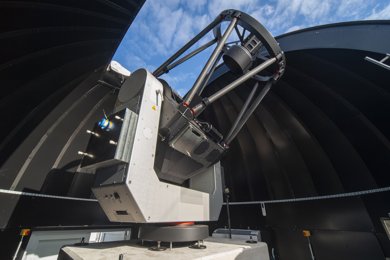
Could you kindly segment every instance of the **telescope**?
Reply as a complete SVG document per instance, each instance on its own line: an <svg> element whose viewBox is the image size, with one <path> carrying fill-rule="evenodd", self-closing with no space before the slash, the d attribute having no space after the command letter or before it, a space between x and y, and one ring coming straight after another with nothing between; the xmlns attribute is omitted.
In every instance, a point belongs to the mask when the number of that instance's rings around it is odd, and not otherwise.
<svg viewBox="0 0 390 260"><path fill-rule="evenodd" d="M95 174L96 178L93 193L110 221L117 222L142 223L139 234L141 239L159 241L181 242L202 240L209 235L207 225L193 225L194 222L214 221L218 219L223 202L222 168L220 162L221 157L229 150L229 146L276 81L283 75L286 63L284 54L275 39L257 20L245 13L235 10L225 10L197 35L175 53L152 73L142 68L124 76L118 84L119 90L114 110L97 122L92 130L88 130L90 138L86 151L80 152L82 157L81 169ZM224 135L209 122L202 120L202 113L212 104L247 81L253 82L250 92L229 132ZM214 48L193 85L184 97L177 94L161 76L212 46ZM236 75L236 79L207 96L203 95L218 66L224 66ZM207 35L212 33L213 39L200 46L199 41ZM198 47L191 51L191 47Z"/></svg>

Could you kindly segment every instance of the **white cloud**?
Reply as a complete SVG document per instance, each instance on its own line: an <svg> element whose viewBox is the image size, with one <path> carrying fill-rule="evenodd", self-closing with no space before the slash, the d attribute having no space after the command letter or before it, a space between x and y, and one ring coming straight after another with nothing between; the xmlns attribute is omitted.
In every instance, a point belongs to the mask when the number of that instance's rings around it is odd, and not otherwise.
<svg viewBox="0 0 390 260"><path fill-rule="evenodd" d="M136 66L152 68L157 66L193 37L212 21L221 11L228 9L236 9L248 13L258 20L274 35L292 31L316 25L344 21L360 19L390 19L390 4L379 4L374 0L344 0L340 1L334 0L208 0L147 0L145 4L130 29L132 37L126 37L122 45L126 50L121 52L126 54L126 64L132 64L132 69ZM189 75L176 77L169 75L169 80L178 85L190 79ZM204 43L212 39L212 32L199 42ZM210 53L213 46L205 52ZM204 64L199 59L198 64ZM227 23L222 26L226 28Z"/></svg>
<svg viewBox="0 0 390 260"><path fill-rule="evenodd" d="M193 26L196 31L196 33L200 32L203 29L212 21L208 14L204 14L202 15L196 16L196 21L192 20Z"/></svg>
<svg viewBox="0 0 390 260"><path fill-rule="evenodd" d="M321 18L327 17L329 13L331 5L331 1L315 0L305 0L307 1L302 1L300 9L300 14L311 20L317 20Z"/></svg>
<svg viewBox="0 0 390 260"><path fill-rule="evenodd" d="M260 5L259 1L253 0L239 0L229 1L223 0L225 1L217 0L211 0L208 5L208 11L212 19L218 15L218 14L227 9L234 9L239 10L245 12L250 12L254 10L260 6Z"/></svg>
<svg viewBox="0 0 390 260"><path fill-rule="evenodd" d="M193 37L215 18L222 11L228 9L236 9L248 13L253 16L261 22L275 35L289 31L296 28L298 20L302 26L311 26L340 20L340 18L361 15L362 10L366 7L367 3L374 0L344 0L339 2L335 0L276 0L265 3L264 1L252 0L237 0L233 1L221 0L211 0L208 2L205 0L170 0L166 1L152 0L148 0L141 11L138 23L134 23L132 27L137 27L137 41L143 46L147 46L153 50L143 54L138 48L136 54L140 57L149 60L152 55L161 55L167 57ZM371 17L387 17L386 9L372 14L369 19L374 19ZM210 39L211 34L206 37Z"/></svg>
<svg viewBox="0 0 390 260"><path fill-rule="evenodd" d="M195 73L189 72L185 73L181 73L177 75L167 74L162 75L161 78L165 79L168 83L176 89L178 93L182 96L192 87L192 83L194 82L196 77Z"/></svg>
<svg viewBox="0 0 390 260"><path fill-rule="evenodd" d="M168 7L170 9L177 9L181 1L182 0L166 0L162 1L148 1L151 2L154 4L156 4L158 2L162 3L163 5Z"/></svg>
<svg viewBox="0 0 390 260"><path fill-rule="evenodd" d="M187 0L189 1L185 1L186 6L188 7L190 11L196 12L200 11L204 7L207 2L207 0Z"/></svg>
<svg viewBox="0 0 390 260"><path fill-rule="evenodd" d="M374 9L371 14L367 17L365 18L368 20L375 20L386 19L390 19L390 4L387 5L387 6L380 11L378 13L378 11Z"/></svg>
<svg viewBox="0 0 390 260"><path fill-rule="evenodd" d="M175 32L175 36L171 45L176 48L183 45L193 37L195 33L194 32L194 17L189 14L185 12L184 12L181 17L179 23L176 28Z"/></svg>
<svg viewBox="0 0 390 260"><path fill-rule="evenodd" d="M368 1L369 3L369 0L344 0L339 3L336 14L340 17L353 17L357 16L362 12L364 11L367 4Z"/></svg>
<svg viewBox="0 0 390 260"><path fill-rule="evenodd" d="M275 9L272 16L265 19L260 17L258 19L264 23L266 27L272 31L283 31L287 28L290 27L298 13L301 4L301 0L278 0L275 6Z"/></svg>
<svg viewBox="0 0 390 260"><path fill-rule="evenodd" d="M266 4L268 5L266 5L262 7L261 8L266 16L268 16L274 13L275 9L273 6Z"/></svg>
<svg viewBox="0 0 390 260"><path fill-rule="evenodd" d="M141 68L145 68L150 71L154 71L156 67L153 65L149 63L146 63L144 59L136 55L132 54L125 57L125 64L121 64L125 67L128 68L137 68L135 69Z"/></svg>
<svg viewBox="0 0 390 260"><path fill-rule="evenodd" d="M291 32L294 31L301 29L302 29L302 26L298 25L295 25L291 27L286 30L285 33Z"/></svg>
<svg viewBox="0 0 390 260"><path fill-rule="evenodd" d="M131 28L137 36L137 40L143 45L146 46L155 51L147 55L159 55L168 56L178 49L199 32L212 21L207 13L196 14L193 10L200 8L205 8L206 1L203 4L203 0L197 1L188 1L183 4L176 0L169 0L168 2L156 0L148 0L145 4L136 21ZM142 58L143 53L136 53Z"/></svg>
<svg viewBox="0 0 390 260"><path fill-rule="evenodd" d="M323 24L361 19L367 16L368 10L372 9L374 4L376 3L375 0L345 0L341 1L333 0L276 0L268 2L268 4L258 4L256 8L250 14L260 21L275 35L288 31L290 28L299 24L303 27L308 27ZM390 7L388 6L382 10L373 12L369 17L369 19L388 19L389 17Z"/></svg>
<svg viewBox="0 0 390 260"><path fill-rule="evenodd" d="M153 20L147 20L146 26L148 26L152 32L151 37L156 37L157 35L159 41L166 47L164 48L170 48L174 36L177 30L177 27L181 21L183 15L183 11L181 8L172 10L169 7L159 3L159 4L152 5L151 11L152 11L150 15L153 15Z"/></svg>

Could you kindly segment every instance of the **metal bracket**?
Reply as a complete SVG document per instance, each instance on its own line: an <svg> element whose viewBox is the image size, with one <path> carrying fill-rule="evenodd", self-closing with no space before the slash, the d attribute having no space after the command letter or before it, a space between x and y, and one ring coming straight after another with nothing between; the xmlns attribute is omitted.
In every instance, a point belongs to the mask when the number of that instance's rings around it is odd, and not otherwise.
<svg viewBox="0 0 390 260"><path fill-rule="evenodd" d="M379 60L379 61L370 57L367 56L366 55L365 60L370 62L374 64L384 68L388 70L390 70L390 65L385 64L385 60L386 61L390 58L390 54L387 53L385 57L383 59Z"/></svg>
<svg viewBox="0 0 390 260"><path fill-rule="evenodd" d="M260 203L262 214L264 216L266 216L266 212L265 203Z"/></svg>

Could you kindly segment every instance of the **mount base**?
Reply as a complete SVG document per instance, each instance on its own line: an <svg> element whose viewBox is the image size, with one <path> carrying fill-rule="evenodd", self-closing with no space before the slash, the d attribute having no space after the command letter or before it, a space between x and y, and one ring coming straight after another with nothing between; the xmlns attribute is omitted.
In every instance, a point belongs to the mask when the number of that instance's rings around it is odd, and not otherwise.
<svg viewBox="0 0 390 260"><path fill-rule="evenodd" d="M141 226L139 229L139 239L148 241L173 242L186 242L201 241L205 239L209 236L209 230L207 225L192 225L184 226L180 225L172 226L152 226L146 225L148 226Z"/></svg>

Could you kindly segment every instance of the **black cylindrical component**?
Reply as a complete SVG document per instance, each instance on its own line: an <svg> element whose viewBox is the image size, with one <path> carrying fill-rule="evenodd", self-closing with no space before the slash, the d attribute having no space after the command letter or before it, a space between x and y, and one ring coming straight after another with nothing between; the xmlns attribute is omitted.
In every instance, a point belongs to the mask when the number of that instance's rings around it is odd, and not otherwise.
<svg viewBox="0 0 390 260"><path fill-rule="evenodd" d="M235 132L236 128L247 110L248 107L256 92L260 83L256 82L246 101L243 106L233 125L229 131L228 135L227 133L225 140L229 140L233 133Z"/></svg>
<svg viewBox="0 0 390 260"><path fill-rule="evenodd" d="M241 74L249 68L252 63L252 56L250 52L247 49L240 45L233 45L226 53L223 57L224 62L227 66L232 72Z"/></svg>
<svg viewBox="0 0 390 260"><path fill-rule="evenodd" d="M270 81L266 83L266 84L252 104L245 113L232 134L230 135L228 140L225 140L226 144L228 144L229 145L231 141L235 138L244 125L248 120L250 116L251 116L258 106L263 99L269 91L273 83L274 82Z"/></svg>

